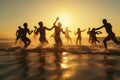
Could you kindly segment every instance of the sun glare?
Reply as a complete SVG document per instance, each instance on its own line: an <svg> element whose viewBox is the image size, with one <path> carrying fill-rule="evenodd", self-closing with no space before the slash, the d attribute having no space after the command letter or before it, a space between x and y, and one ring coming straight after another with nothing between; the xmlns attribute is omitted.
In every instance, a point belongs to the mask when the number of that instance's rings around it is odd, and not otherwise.
<svg viewBox="0 0 120 80"><path fill-rule="evenodd" d="M70 23L70 20L68 16L59 16L59 20L62 24L62 26L63 28L68 27L69 27Z"/></svg>

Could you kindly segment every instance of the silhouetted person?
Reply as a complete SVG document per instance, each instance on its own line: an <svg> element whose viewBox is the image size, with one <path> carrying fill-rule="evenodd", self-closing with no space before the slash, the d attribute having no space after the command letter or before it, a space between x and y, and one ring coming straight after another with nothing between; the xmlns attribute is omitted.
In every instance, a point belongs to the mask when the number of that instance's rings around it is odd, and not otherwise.
<svg viewBox="0 0 120 80"><path fill-rule="evenodd" d="M91 31L89 27L87 33L89 36L88 42L91 43L92 40Z"/></svg>
<svg viewBox="0 0 120 80"><path fill-rule="evenodd" d="M33 40L36 41L37 39L36 30L37 32L37 26L34 26L34 28L33 32L34 32L33 36Z"/></svg>
<svg viewBox="0 0 120 80"><path fill-rule="evenodd" d="M78 28L77 33L76 31L75 35L78 35L76 41L76 45L81 45L81 40L82 40L81 36L81 32L84 32L86 30L80 30L80 28Z"/></svg>
<svg viewBox="0 0 120 80"><path fill-rule="evenodd" d="M16 32L16 36L15 45L20 38L21 40L22 31L23 27L22 29L21 26L18 26L18 30Z"/></svg>
<svg viewBox="0 0 120 80"><path fill-rule="evenodd" d="M103 32L99 31L96 31L95 28L91 28L93 29L90 31L91 38L91 42L93 46L96 46L96 42L100 43L101 42L97 39L96 34L101 34Z"/></svg>
<svg viewBox="0 0 120 80"><path fill-rule="evenodd" d="M35 30L34 28L34 34L37 30L37 26L34 26Z"/></svg>
<svg viewBox="0 0 120 80"><path fill-rule="evenodd" d="M39 40L43 46L44 43L46 43L48 44L48 42L46 38L46 30L51 30L53 28L48 28L44 26L43 27L43 22L39 22L38 25L39 23L39 28L35 31L35 35L36 34L40 33L40 37Z"/></svg>
<svg viewBox="0 0 120 80"><path fill-rule="evenodd" d="M28 25L29 24L25 23L23 25L24 27L22 31L22 35L21 38L25 45L24 44L24 48L27 48L31 42L29 38L27 36L27 32L29 35L33 32L29 30Z"/></svg>
<svg viewBox="0 0 120 80"><path fill-rule="evenodd" d="M71 32L68 28L67 26L65 32L65 37L67 40L68 43L70 41L72 44L72 41L69 35L69 32Z"/></svg>
<svg viewBox="0 0 120 80"><path fill-rule="evenodd" d="M116 44L120 44L120 41L118 41L113 31L112 30L112 26L109 22L108 24L106 19L103 19L103 26L102 26L98 28L96 28L96 30L100 29L104 27L108 35L109 36L105 37L105 39L103 41L105 47L107 50L107 43L106 42L110 40L114 41Z"/></svg>
<svg viewBox="0 0 120 80"><path fill-rule="evenodd" d="M64 34L65 33L62 28L61 25L62 27L62 23L60 22L59 21L57 26L56 23L57 22L59 18L57 17L56 21L54 23L52 28L56 29L55 30L55 41L56 45L55 43L56 46L61 46L63 44L61 39L60 36L60 32L62 32Z"/></svg>

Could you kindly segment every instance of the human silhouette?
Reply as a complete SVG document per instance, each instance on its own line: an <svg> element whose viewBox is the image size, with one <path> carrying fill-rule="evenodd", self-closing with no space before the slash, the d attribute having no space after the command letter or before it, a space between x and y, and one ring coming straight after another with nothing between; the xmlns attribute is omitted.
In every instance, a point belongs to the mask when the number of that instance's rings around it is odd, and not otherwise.
<svg viewBox="0 0 120 80"><path fill-rule="evenodd" d="M65 32L65 37L67 40L68 43L70 41L72 44L72 41L69 35L69 32L71 32L68 28L67 26Z"/></svg>
<svg viewBox="0 0 120 80"><path fill-rule="evenodd" d="M114 32L112 30L112 25L111 24L107 22L107 19L103 19L103 25L100 27L95 29L98 30L104 27L108 35L107 35L103 41L105 49L107 49L107 43L106 42L110 40L111 40L117 44L120 44L120 40L119 42L116 37Z"/></svg>
<svg viewBox="0 0 120 80"><path fill-rule="evenodd" d="M33 37L35 41L37 38L36 32L37 30L37 26L34 26L34 28L33 33L34 31Z"/></svg>
<svg viewBox="0 0 120 80"><path fill-rule="evenodd" d="M91 42L93 46L96 46L97 43L96 42L100 43L101 42L97 39L96 34L101 34L102 32L100 31L96 31L95 28L91 28L93 29L90 31L91 38Z"/></svg>
<svg viewBox="0 0 120 80"><path fill-rule="evenodd" d="M57 26L56 23L59 19L57 16L56 20L53 25L52 30L54 27L55 33L55 39L54 37L55 41L55 44L56 42L55 46L62 46L63 45L62 41L60 37L60 32L62 32L64 34L65 33L62 28L61 25L62 27L62 23L60 22L59 21Z"/></svg>
<svg viewBox="0 0 120 80"><path fill-rule="evenodd" d="M16 32L16 36L15 45L20 38L21 40L22 30L23 28L20 26L18 26L18 30Z"/></svg>
<svg viewBox="0 0 120 80"><path fill-rule="evenodd" d="M53 28L48 28L43 25L43 22L40 21L38 24L39 24L39 28L36 30L34 30L34 32L37 36L38 33L40 33L40 36L39 41L41 42L41 46L42 45L46 43L48 44L48 42L46 38L46 30L51 30ZM36 26L35 29L37 28Z"/></svg>
<svg viewBox="0 0 120 80"><path fill-rule="evenodd" d="M23 24L24 28L22 29L22 33L21 38L24 43L24 48L27 48L31 42L31 41L27 36L27 32L29 35L34 31L30 31L28 27L28 24L26 23Z"/></svg>
<svg viewBox="0 0 120 80"><path fill-rule="evenodd" d="M81 40L82 40L81 36L81 32L84 32L86 30L80 30L80 27L79 29L78 27L77 32L75 32L75 35L78 35L76 41L76 45L81 45Z"/></svg>
<svg viewBox="0 0 120 80"><path fill-rule="evenodd" d="M87 33L89 36L88 42L91 43L92 39L91 30L89 27Z"/></svg>

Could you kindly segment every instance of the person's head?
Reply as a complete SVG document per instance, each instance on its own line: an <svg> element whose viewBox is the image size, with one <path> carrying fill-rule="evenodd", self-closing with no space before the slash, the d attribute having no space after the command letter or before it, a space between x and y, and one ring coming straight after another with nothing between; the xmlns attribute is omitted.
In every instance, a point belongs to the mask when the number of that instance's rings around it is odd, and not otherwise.
<svg viewBox="0 0 120 80"><path fill-rule="evenodd" d="M90 28L87 29L90 30Z"/></svg>
<svg viewBox="0 0 120 80"><path fill-rule="evenodd" d="M78 31L80 31L80 28L78 28Z"/></svg>
<svg viewBox="0 0 120 80"><path fill-rule="evenodd" d="M92 28L92 31L95 31L95 28Z"/></svg>
<svg viewBox="0 0 120 80"><path fill-rule="evenodd" d="M41 22L37 23L41 26L43 26L43 22L39 21Z"/></svg>
<svg viewBox="0 0 120 80"><path fill-rule="evenodd" d="M107 23L107 19L103 19L103 24L106 24Z"/></svg>
<svg viewBox="0 0 120 80"><path fill-rule="evenodd" d="M18 29L21 29L21 26L18 26Z"/></svg>
<svg viewBox="0 0 120 80"><path fill-rule="evenodd" d="M61 22L60 22L58 22L58 26L60 26L61 28L62 24Z"/></svg>
<svg viewBox="0 0 120 80"><path fill-rule="evenodd" d="M27 28L27 23L25 23L23 24L24 28Z"/></svg>

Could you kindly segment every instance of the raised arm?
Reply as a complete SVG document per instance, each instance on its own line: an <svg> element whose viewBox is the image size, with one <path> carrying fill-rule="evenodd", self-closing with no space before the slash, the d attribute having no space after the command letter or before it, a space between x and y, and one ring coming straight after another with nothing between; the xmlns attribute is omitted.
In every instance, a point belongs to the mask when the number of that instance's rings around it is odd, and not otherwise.
<svg viewBox="0 0 120 80"><path fill-rule="evenodd" d="M59 19L59 17L57 17L53 25L54 27L56 23Z"/></svg>
<svg viewBox="0 0 120 80"><path fill-rule="evenodd" d="M52 30L56 25L56 23L59 19L59 18L58 16L53 24L53 27L49 28L45 28L48 30Z"/></svg>

